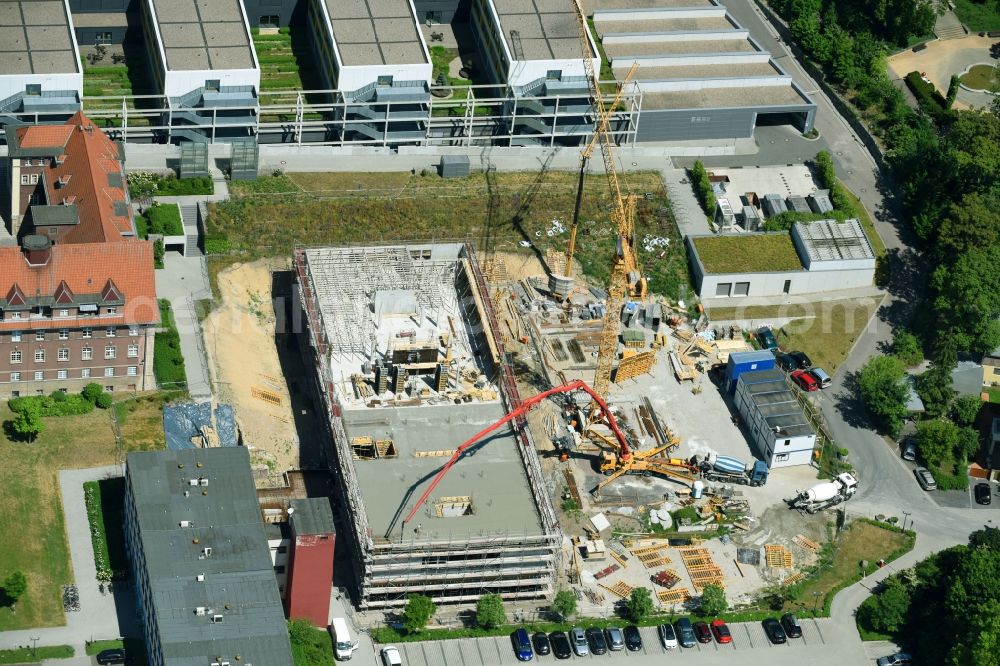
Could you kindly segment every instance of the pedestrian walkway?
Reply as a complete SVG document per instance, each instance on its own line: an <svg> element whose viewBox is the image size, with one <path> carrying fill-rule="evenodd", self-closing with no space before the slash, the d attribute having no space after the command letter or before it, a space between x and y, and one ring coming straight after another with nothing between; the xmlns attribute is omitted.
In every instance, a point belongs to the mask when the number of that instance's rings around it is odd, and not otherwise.
<svg viewBox="0 0 1000 666"><path fill-rule="evenodd" d="M156 271L156 286L158 297L170 301L179 334L187 378L188 390L192 398L201 399L210 398L212 394L210 379L200 328L195 309L195 301L212 297L204 257L185 257L175 253L167 253L164 258L165 268Z"/></svg>
<svg viewBox="0 0 1000 666"><path fill-rule="evenodd" d="M678 228L682 237L712 233L705 215L695 196L686 171L679 169L662 169L660 173L669 197Z"/></svg>
<svg viewBox="0 0 1000 666"><path fill-rule="evenodd" d="M69 549L72 563L73 579L79 590L80 611L65 613L65 626L0 632L0 649L30 646L37 640L37 646L66 645L73 646L78 656L85 654L86 641L117 638L123 635L138 635L131 589L124 584L115 585L113 594L101 593L96 576L96 569L83 489L84 482L122 475L122 468L117 465L85 469L60 471L59 480ZM77 663L60 659L59 664Z"/></svg>

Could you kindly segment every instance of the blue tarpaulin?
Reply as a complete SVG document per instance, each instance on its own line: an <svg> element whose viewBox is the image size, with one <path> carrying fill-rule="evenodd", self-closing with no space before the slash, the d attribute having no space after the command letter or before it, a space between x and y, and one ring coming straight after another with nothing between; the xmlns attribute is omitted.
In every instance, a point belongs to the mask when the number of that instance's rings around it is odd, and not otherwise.
<svg viewBox="0 0 1000 666"><path fill-rule="evenodd" d="M196 403L179 403L165 406L163 419L165 436L168 449L179 450L196 448L191 439L200 435L203 428L207 426L215 429L221 446L236 446L238 442L234 411L231 405L221 404L215 409L214 420L211 401Z"/></svg>

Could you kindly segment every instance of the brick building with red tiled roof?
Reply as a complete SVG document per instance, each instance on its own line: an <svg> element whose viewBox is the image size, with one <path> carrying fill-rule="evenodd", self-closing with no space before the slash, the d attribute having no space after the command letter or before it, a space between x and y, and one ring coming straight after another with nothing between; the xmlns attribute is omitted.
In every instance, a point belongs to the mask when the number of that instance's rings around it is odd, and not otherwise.
<svg viewBox="0 0 1000 666"><path fill-rule="evenodd" d="M8 129L9 154L3 204L7 235L0 242L0 396L29 395L63 389L75 392L90 382L97 382L110 391L155 389L153 374L153 335L160 318L155 289L152 243L137 239L119 147L79 112L63 125L34 125Z"/></svg>

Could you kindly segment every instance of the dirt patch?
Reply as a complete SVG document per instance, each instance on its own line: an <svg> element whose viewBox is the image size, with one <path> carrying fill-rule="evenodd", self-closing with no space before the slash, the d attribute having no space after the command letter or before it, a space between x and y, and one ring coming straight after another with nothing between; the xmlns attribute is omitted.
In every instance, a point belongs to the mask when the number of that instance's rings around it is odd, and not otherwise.
<svg viewBox="0 0 1000 666"><path fill-rule="evenodd" d="M289 261L278 259L265 259L247 264L235 264L218 274L218 284L222 299L221 305L204 320L202 327L214 385L220 400L233 404L239 425L250 451L258 483L299 466L298 442L288 388L283 373L275 343L275 315L271 301L273 271L287 269Z"/></svg>

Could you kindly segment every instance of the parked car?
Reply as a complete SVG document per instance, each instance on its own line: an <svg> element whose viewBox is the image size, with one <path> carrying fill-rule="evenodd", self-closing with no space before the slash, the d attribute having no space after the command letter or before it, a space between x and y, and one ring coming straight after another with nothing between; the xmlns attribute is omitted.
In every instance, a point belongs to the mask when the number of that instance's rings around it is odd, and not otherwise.
<svg viewBox="0 0 1000 666"><path fill-rule="evenodd" d="M621 629L617 627L610 627L605 629L605 637L608 648L612 651L619 651L625 649L625 642L623 633Z"/></svg>
<svg viewBox="0 0 1000 666"><path fill-rule="evenodd" d="M809 392L815 391L819 389L819 384L813 375L804 370L795 370L790 375L791 379L804 391Z"/></svg>
<svg viewBox="0 0 1000 666"><path fill-rule="evenodd" d="M985 505L991 505L991 485L987 482L977 483L974 489L975 499L978 504Z"/></svg>
<svg viewBox="0 0 1000 666"><path fill-rule="evenodd" d="M625 646L630 651L638 651L642 649L643 645L641 635L637 627L633 625L625 627L624 632Z"/></svg>
<svg viewBox="0 0 1000 666"><path fill-rule="evenodd" d="M903 652L879 658L876 662L877 666L906 666L912 663L912 657L908 654Z"/></svg>
<svg viewBox="0 0 1000 666"><path fill-rule="evenodd" d="M687 648L691 648L695 647L697 641L692 624L688 618L679 618L674 624L677 637L681 646Z"/></svg>
<svg viewBox="0 0 1000 666"><path fill-rule="evenodd" d="M383 666L402 666L402 660L398 649L394 646L389 645L382 648L381 655Z"/></svg>
<svg viewBox="0 0 1000 666"><path fill-rule="evenodd" d="M914 473L920 486L926 491L932 491L937 489L936 481L930 471L922 467L917 467L914 471Z"/></svg>
<svg viewBox="0 0 1000 666"><path fill-rule="evenodd" d="M761 327L757 329L756 336L758 341L763 348L770 350L777 350L779 346L775 337L770 328L766 327Z"/></svg>
<svg viewBox="0 0 1000 666"><path fill-rule="evenodd" d="M548 655L551 651L551 645L548 636L543 632L535 632L532 636L532 642L534 650L537 655Z"/></svg>
<svg viewBox="0 0 1000 666"><path fill-rule="evenodd" d="M787 642L787 637L779 621L773 618L767 618L762 622L762 626L768 638L772 644L783 644Z"/></svg>
<svg viewBox="0 0 1000 666"><path fill-rule="evenodd" d="M106 649L98 653L96 657L97 663L101 665L105 665L126 664L126 652L122 649Z"/></svg>
<svg viewBox="0 0 1000 666"><path fill-rule="evenodd" d="M534 656L530 639L527 630L523 628L519 628L511 634L511 641L516 656L519 661L528 661L532 660Z"/></svg>
<svg viewBox="0 0 1000 666"><path fill-rule="evenodd" d="M711 629L717 642L721 644L732 643L732 637L727 625L722 619L714 619L711 624Z"/></svg>
<svg viewBox="0 0 1000 666"><path fill-rule="evenodd" d="M776 363L779 368L787 372L788 372L798 369L798 365L795 358L788 354L781 352L775 352L774 354Z"/></svg>
<svg viewBox="0 0 1000 666"><path fill-rule="evenodd" d="M798 638L802 637L802 629L795 615L791 613L787 613L781 617L781 624L788 638Z"/></svg>
<svg viewBox="0 0 1000 666"><path fill-rule="evenodd" d="M820 389L825 389L832 385L832 379L822 368L814 367L808 370L808 373L811 374L818 384Z"/></svg>
<svg viewBox="0 0 1000 666"><path fill-rule="evenodd" d="M904 441L901 447L901 456L904 460L915 461L917 453L917 446L915 438L911 437Z"/></svg>
<svg viewBox="0 0 1000 666"><path fill-rule="evenodd" d="M595 655L602 655L606 653L608 649L607 642L605 638L604 632L601 628L595 627L591 627L586 630L586 637L590 648L590 652Z"/></svg>
<svg viewBox="0 0 1000 666"><path fill-rule="evenodd" d="M702 621L694 623L694 632L699 643L712 643L712 633L708 624Z"/></svg>
<svg viewBox="0 0 1000 666"><path fill-rule="evenodd" d="M589 647L586 633L582 627L575 627L571 630L570 637L573 650L576 655L581 657L589 655Z"/></svg>
<svg viewBox="0 0 1000 666"><path fill-rule="evenodd" d="M572 649L569 638L565 632L561 631L554 631L549 636L552 652L556 659L562 660L569 659L572 655Z"/></svg>
<svg viewBox="0 0 1000 666"><path fill-rule="evenodd" d="M798 351L794 351L787 354L794 360L797 369L808 369L812 367L811 359L804 352Z"/></svg>
<svg viewBox="0 0 1000 666"><path fill-rule="evenodd" d="M674 626L670 624L661 624L658 628L658 632L661 643L664 649L673 649L678 647L677 635L674 629Z"/></svg>

